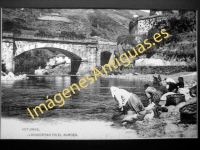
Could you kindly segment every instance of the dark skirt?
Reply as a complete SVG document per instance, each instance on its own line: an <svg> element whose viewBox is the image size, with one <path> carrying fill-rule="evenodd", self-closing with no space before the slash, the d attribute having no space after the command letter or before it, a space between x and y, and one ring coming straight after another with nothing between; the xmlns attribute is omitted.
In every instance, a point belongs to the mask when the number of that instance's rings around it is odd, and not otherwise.
<svg viewBox="0 0 200 150"><path fill-rule="evenodd" d="M180 82L176 84L179 88L184 88L184 83L182 82Z"/></svg>
<svg viewBox="0 0 200 150"><path fill-rule="evenodd" d="M139 113L139 112L144 110L144 107L140 99L137 95L133 94L131 96L124 107L125 112L126 111L131 110L137 112L135 113Z"/></svg>
<svg viewBox="0 0 200 150"><path fill-rule="evenodd" d="M169 82L168 84L169 84L168 92L173 92L177 93L178 88L177 85L177 84Z"/></svg>
<svg viewBox="0 0 200 150"><path fill-rule="evenodd" d="M157 91L153 93L151 93L151 98L152 102L154 102L157 106L160 101L161 95L162 97L162 92L158 91Z"/></svg>

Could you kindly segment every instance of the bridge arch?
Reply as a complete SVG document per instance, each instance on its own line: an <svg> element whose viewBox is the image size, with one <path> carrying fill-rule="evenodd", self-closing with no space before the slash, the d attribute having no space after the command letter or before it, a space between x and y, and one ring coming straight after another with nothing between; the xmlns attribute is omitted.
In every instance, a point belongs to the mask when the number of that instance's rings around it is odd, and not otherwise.
<svg viewBox="0 0 200 150"><path fill-rule="evenodd" d="M71 72L72 74L76 74L80 66L82 59L81 57L75 54L74 53L67 50L62 49L58 48L46 47L41 47L43 48L38 48L27 50L23 52L16 56L15 55L14 61L20 56L26 52L33 50L48 50L52 52L56 52L61 53L70 58L71 60Z"/></svg>
<svg viewBox="0 0 200 150"><path fill-rule="evenodd" d="M116 42L110 42L91 40L92 39L84 40L60 40L56 38L55 39L39 38L32 37L26 36L17 36L13 37L5 35L3 36L2 47L2 60L6 67L6 70L14 72L15 70L15 63L14 58L23 53L30 50L37 49L45 48L58 50L62 51L62 53L69 57L72 61L79 62L80 59L83 62L85 67L82 64L79 68L78 74L82 74L86 69L84 68L92 69L96 66L100 66L101 64L101 52L106 51L110 51L112 54L117 48ZM76 63L77 65L80 63Z"/></svg>
<svg viewBox="0 0 200 150"><path fill-rule="evenodd" d="M65 50L69 52L71 52L82 58L87 57L87 45L85 44L80 44L64 43L57 43L48 41L44 42L32 41L23 41L15 40L14 43L13 47L16 49L14 53L14 56L17 56L26 51L28 51L32 49L46 48L50 48L61 49Z"/></svg>

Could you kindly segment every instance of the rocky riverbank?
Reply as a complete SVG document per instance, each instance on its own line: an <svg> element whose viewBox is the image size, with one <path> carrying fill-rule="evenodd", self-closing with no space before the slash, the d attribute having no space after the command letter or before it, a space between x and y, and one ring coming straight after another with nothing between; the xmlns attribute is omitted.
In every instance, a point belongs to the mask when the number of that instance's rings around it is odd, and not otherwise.
<svg viewBox="0 0 200 150"><path fill-rule="evenodd" d="M138 118L123 116L121 116L123 126L130 129L136 129L138 134L139 138L197 138L197 124L193 124L185 123L181 122L180 113L179 109L185 105L188 104L196 103L197 101L197 97L191 97L185 102L180 103L176 106L171 105L169 106L165 106L168 110L168 112L160 112L160 113L159 117L150 119L139 120ZM196 84L197 84L197 73L195 72L180 72L182 73L178 73L171 75L161 75L162 80L163 79L169 77L177 81L178 77L183 77L184 79L185 84L185 88L187 88L191 87ZM145 75L140 74L134 75L129 75L131 74L123 76L116 75L116 76L112 75L107 77L113 78L118 77L116 78L121 78L125 79L127 78L143 80L149 81L153 81L153 78L151 74ZM128 118L128 122L123 122L124 118ZM163 103L163 101L160 102Z"/></svg>
<svg viewBox="0 0 200 150"><path fill-rule="evenodd" d="M163 79L167 78L171 78L175 80L176 81L178 81L178 77L182 77L184 78L185 86L189 86L190 87L196 83L197 83L197 72L179 72L181 73L177 73L169 75L161 75L162 80ZM133 74L129 73L130 74L126 74L110 75L104 75L104 78L114 78L127 79L131 79L135 80L133 79L148 81L153 81L153 75L156 76L158 75L156 74L141 74L137 73Z"/></svg>
<svg viewBox="0 0 200 150"><path fill-rule="evenodd" d="M197 124L195 124L181 123L180 113L179 109L180 107L170 105L170 106L166 107L168 108L168 112L162 112L158 118L153 118L152 120L136 121L135 123L139 137L144 138L172 138L170 137L177 138L197 138ZM194 98L189 101L196 101L196 98ZM186 102L189 103L191 102Z"/></svg>

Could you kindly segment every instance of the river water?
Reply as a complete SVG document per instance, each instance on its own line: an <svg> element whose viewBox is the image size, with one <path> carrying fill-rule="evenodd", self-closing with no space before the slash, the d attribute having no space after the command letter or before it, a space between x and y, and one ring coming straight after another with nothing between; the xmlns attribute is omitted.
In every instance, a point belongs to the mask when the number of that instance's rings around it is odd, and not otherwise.
<svg viewBox="0 0 200 150"><path fill-rule="evenodd" d="M69 98L65 100L65 104L61 108L59 103L55 103L55 106L42 114L38 111L39 116L32 119L26 108L34 109L33 108L43 103L47 106L46 99L47 94L52 100L54 95L73 84L78 82L81 77L79 76L53 76L39 77L33 76L26 80L14 81L2 81L1 85L2 92L1 103L2 109L1 130L2 132L1 137L7 139L41 139L130 139L137 138L135 127L128 129L122 126L122 118L116 117L118 113L118 105L115 100L111 97L110 86L116 86L125 89L138 95L141 99L145 107L148 101L146 99L143 86L146 82L141 80L108 78L102 77L86 88L85 89L81 88L80 91L75 90L76 93ZM38 128L39 131L23 131L27 128ZM78 136L65 136L71 133ZM36 133L45 133L45 135L41 134L40 136L34 134ZM54 135L63 135L58 137ZM50 135L52 136L47 136L46 134Z"/></svg>
<svg viewBox="0 0 200 150"><path fill-rule="evenodd" d="M61 108L57 102L55 107L50 110L46 111L44 109L44 114L40 114L36 119L47 117L54 118L66 118L74 120L90 120L95 119L100 120L111 121L113 114L117 113L117 104L111 96L110 90L110 86L116 86L125 89L130 92L137 94L141 99L144 105L146 106L146 99L143 86L146 82L139 80L120 79L114 78L98 78L98 80L93 83L86 88L85 89L81 88L80 91L75 90L76 93L72 95L73 96L65 100L65 104ZM28 112L26 108L33 108L38 105L42 103L46 104L46 95L53 99L53 97L56 93L60 92L65 88L69 86L74 83L78 83L80 76L56 76L46 77L30 77L30 79L11 82L2 82L2 93L3 91L2 100L2 117L10 117L22 119L32 119Z"/></svg>

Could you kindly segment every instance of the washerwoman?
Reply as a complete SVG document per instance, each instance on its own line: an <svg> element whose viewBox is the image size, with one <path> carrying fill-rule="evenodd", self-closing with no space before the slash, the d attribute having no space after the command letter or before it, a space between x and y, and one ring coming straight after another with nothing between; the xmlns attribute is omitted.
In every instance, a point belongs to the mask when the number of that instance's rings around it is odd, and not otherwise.
<svg viewBox="0 0 200 150"><path fill-rule="evenodd" d="M160 99L163 93L161 91L157 90L153 87L152 87L148 84L146 84L144 85L145 93L149 101L149 103L150 105L153 101L157 106L160 101Z"/></svg>
<svg viewBox="0 0 200 150"><path fill-rule="evenodd" d="M121 89L117 87L112 86L110 89L111 91L112 97L117 101L119 105L120 111L124 112L125 114L129 111L133 111L134 113L139 114L139 112L143 111L144 109L144 107L139 97L135 94L129 92L123 89Z"/></svg>

